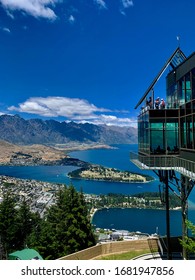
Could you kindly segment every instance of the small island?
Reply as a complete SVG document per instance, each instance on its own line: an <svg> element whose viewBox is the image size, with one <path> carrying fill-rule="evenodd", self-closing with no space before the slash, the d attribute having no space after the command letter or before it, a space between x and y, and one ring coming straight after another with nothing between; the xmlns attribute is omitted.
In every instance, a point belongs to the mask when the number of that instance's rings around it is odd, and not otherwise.
<svg viewBox="0 0 195 280"><path fill-rule="evenodd" d="M133 183L144 183L149 182L154 180L154 178L150 176L134 173L127 171L122 171L115 168L111 168L100 166L102 165L96 165L92 164L85 168L81 168L68 173L68 176L71 178L78 179L97 180L114 182Z"/></svg>

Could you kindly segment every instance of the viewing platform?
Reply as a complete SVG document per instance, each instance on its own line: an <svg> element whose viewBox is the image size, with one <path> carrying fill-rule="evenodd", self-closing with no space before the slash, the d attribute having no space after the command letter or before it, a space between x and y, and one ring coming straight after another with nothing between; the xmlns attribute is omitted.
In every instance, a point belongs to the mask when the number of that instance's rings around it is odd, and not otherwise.
<svg viewBox="0 0 195 280"><path fill-rule="evenodd" d="M174 170L185 176L186 176L191 179L195 180L195 162L178 157L180 156L168 155L142 155L137 153L131 152L130 153L130 159L135 165L141 169L150 170Z"/></svg>

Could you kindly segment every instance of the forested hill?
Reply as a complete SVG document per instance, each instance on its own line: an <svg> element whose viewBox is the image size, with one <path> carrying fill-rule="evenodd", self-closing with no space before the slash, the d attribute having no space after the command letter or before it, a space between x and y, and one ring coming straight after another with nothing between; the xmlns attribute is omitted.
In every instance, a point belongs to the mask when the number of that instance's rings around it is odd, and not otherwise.
<svg viewBox="0 0 195 280"><path fill-rule="evenodd" d="M8 141L14 144L26 145L33 144L56 144L65 143L73 141L83 143L91 143L114 144L130 144L137 143L137 129L133 127L123 127L100 125L96 125L87 123L83 124L79 124L74 122L60 122L53 120L31 119L26 120L22 118L18 115L0 115L0 139L3 140Z"/></svg>

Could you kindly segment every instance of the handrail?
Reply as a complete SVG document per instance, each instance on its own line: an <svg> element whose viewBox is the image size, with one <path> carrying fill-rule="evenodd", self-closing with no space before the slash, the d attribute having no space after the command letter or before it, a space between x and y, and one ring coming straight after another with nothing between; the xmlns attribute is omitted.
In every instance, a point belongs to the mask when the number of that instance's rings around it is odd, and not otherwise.
<svg viewBox="0 0 195 280"><path fill-rule="evenodd" d="M150 238L148 238L148 243L151 253L151 254L153 257L154 260L156 257L156 250L153 250L153 248L152 243ZM159 237L157 241L157 242L159 246Z"/></svg>
<svg viewBox="0 0 195 280"><path fill-rule="evenodd" d="M192 179L195 179L195 162L185 159L179 157L174 155L147 155L142 155L134 152L130 152L130 160L137 166L141 169L160 170L174 170Z"/></svg>
<svg viewBox="0 0 195 280"><path fill-rule="evenodd" d="M164 253L163 248L161 242L160 238L159 240L158 238L158 244L160 251L161 255L165 254ZM162 240L163 243L166 249L167 249L166 247L166 243L165 245L164 240Z"/></svg>

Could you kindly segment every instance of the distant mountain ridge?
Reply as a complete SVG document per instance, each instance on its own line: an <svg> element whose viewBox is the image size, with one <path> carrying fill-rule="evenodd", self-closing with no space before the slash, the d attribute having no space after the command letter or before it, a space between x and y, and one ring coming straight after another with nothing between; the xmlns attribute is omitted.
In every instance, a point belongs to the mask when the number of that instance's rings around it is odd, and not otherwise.
<svg viewBox="0 0 195 280"><path fill-rule="evenodd" d="M120 127L116 126L96 125L88 123L83 124L79 124L74 122L59 122L54 120L50 120L32 119L26 120L22 118L18 115L0 115L0 139L10 142L14 144L24 145L39 144L62 144L67 143L72 141L76 142L85 143L118 144L130 144L137 143L137 129L133 127Z"/></svg>

